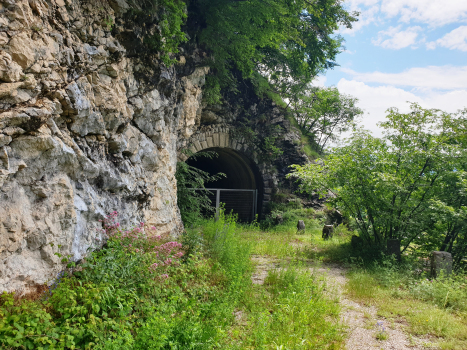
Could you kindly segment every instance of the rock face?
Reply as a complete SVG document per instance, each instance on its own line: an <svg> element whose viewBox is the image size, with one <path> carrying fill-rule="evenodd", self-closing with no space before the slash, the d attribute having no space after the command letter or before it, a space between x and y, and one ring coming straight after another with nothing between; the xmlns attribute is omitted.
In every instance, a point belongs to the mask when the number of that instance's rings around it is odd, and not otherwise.
<svg viewBox="0 0 467 350"><path fill-rule="evenodd" d="M2 0L0 6L0 290L12 291L49 280L64 267L55 252L79 261L87 251L101 244L100 221L108 212L117 211L123 224L143 222L156 227L160 234L176 234L182 226L177 206L175 173L177 158L177 141L192 134L200 119L201 89L207 69L202 67L193 69L184 76L175 74L175 69L165 69L156 62L150 68L153 82L141 78L142 64L138 57L129 58L123 45L112 35L110 26L115 16L129 9L125 1L31 0Z"/></svg>
<svg viewBox="0 0 467 350"><path fill-rule="evenodd" d="M133 22L127 12L137 1L115 0L90 1L74 0L0 0L0 291L27 290L29 286L50 281L64 266L57 253L77 261L91 249L101 246L105 238L101 232L101 221L109 212L118 211L121 224L128 225L144 222L157 228L158 234L176 235L183 226L177 204L175 172L177 159L183 159L182 149L192 148L195 152L208 147L209 138L218 137L217 146L234 148L256 162L261 174L261 201L265 205L292 163L302 163L307 160L297 151L299 135L273 101L259 99L251 89L227 98L222 106L202 106L202 89L208 69L204 63L206 56L195 47L181 51L174 66L167 68L160 62L156 54L144 54L142 33L154 31L156 26ZM272 145L275 141L282 152L276 157Z"/></svg>

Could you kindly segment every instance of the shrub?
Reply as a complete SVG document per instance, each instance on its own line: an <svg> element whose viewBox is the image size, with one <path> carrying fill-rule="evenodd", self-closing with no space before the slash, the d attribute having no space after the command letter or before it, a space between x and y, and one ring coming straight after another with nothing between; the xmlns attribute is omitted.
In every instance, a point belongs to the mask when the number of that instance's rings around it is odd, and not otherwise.
<svg viewBox="0 0 467 350"><path fill-rule="evenodd" d="M103 229L109 239L101 250L91 253L75 270L75 274L63 273L38 301L16 300L13 295L5 293L0 296L0 344L3 349L163 349L169 348L186 349L209 349L222 336L223 330L232 320L232 313L248 286L250 265L247 248L237 238L231 230L225 231L223 235L210 241L211 253L202 257L200 250L201 244L194 249L175 241L167 240L157 234L155 228L148 228L141 223L131 228L122 228L117 220L117 213L113 212L103 220ZM235 218L222 219L217 223L207 221L208 226L224 225L227 219L230 228L235 229Z"/></svg>

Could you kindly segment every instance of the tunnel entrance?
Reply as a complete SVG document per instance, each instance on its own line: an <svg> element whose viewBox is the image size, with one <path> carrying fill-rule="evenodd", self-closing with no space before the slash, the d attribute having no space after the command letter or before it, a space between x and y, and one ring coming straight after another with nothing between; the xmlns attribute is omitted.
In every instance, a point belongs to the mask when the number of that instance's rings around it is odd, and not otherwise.
<svg viewBox="0 0 467 350"><path fill-rule="evenodd" d="M209 148L202 151L214 151L219 155L211 159L204 157L198 157L197 159L189 158L186 162L190 165L207 172L212 175L222 172L227 177L206 184L206 188L212 189L209 195L213 206L219 203L223 203L227 213L233 212L238 215L239 221L246 222L250 222L254 220L256 214L261 213L261 206L263 193L262 188L262 181L259 170L254 162L244 155L232 149L226 148Z"/></svg>

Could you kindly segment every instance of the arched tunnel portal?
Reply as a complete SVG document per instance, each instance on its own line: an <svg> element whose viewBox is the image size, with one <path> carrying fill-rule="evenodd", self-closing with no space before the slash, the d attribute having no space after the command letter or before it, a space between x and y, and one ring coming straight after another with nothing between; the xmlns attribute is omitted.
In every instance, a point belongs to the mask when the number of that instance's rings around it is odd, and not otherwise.
<svg viewBox="0 0 467 350"><path fill-rule="evenodd" d="M256 214L260 214L262 209L261 206L263 202L263 181L259 170L255 162L242 153L230 148L213 147L201 150L202 152L213 151L218 155L212 158L204 157L190 157L185 161L190 165L207 172L212 175L219 173L224 173L226 177L206 184L206 188L212 189L210 195L213 205L217 203L224 203L226 212L233 212L238 215L240 221L247 222L254 220Z"/></svg>

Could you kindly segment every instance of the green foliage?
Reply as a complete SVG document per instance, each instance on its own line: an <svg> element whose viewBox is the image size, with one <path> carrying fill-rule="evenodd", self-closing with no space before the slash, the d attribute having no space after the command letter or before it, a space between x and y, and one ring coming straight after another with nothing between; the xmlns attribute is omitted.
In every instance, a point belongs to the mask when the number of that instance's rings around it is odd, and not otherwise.
<svg viewBox="0 0 467 350"><path fill-rule="evenodd" d="M0 348L5 349L149 349L210 349L222 339L226 327L230 325L234 308L239 304L250 283L249 248L234 234L235 218L222 216L218 222L208 222L207 244L217 258L203 257L200 253L192 252L189 258L183 258L186 252L180 243L168 241L158 235L156 228L148 228L141 224L131 228L122 228L117 221L115 211L104 219L104 229L109 238L104 248L89 255L74 274L61 277L53 288L37 301L19 300L6 293L0 296ZM211 235L209 230L221 230L226 224L229 228L221 236Z"/></svg>
<svg viewBox="0 0 467 350"><path fill-rule="evenodd" d="M240 123L240 126L234 130L235 136L239 138L243 138L252 147L259 151L258 154L259 158L266 162L272 162L282 155L283 151L277 144L280 139L281 134L283 129L278 125L272 125L267 127L263 133L268 136L262 136L249 125L245 123Z"/></svg>
<svg viewBox="0 0 467 350"><path fill-rule="evenodd" d="M268 80L268 79L257 72L253 72L251 77L251 81L254 87L256 95L261 99L265 98L269 98L271 100L277 105L283 108L287 108L287 104L283 100L279 93L278 94L275 88Z"/></svg>
<svg viewBox="0 0 467 350"><path fill-rule="evenodd" d="M266 288L254 290L257 295L256 299L246 304L246 320L249 326L233 330L232 338L224 348L233 349L246 349L250 348L259 349L338 349L342 348L344 332L340 324L336 321L339 314L339 304L325 297L324 290L327 286L306 270L289 264L286 269L269 271L264 283Z"/></svg>
<svg viewBox="0 0 467 350"><path fill-rule="evenodd" d="M290 176L297 176L301 181L301 189L310 193L317 191L325 195L329 189L333 194L331 201L356 221L361 236L371 244L383 247L387 239L401 239L405 251L413 243L421 250L427 252L435 247L442 248L453 253L458 264L467 252L465 210L466 206L465 175L467 160L465 131L467 127L466 111L450 114L435 110L426 110L413 103L409 114L399 113L397 109L389 109L387 119L381 126L385 131L385 136L380 139L363 130L355 130L346 145L334 149L327 159L303 166L294 166L294 173Z"/></svg>
<svg viewBox="0 0 467 350"><path fill-rule="evenodd" d="M360 108L356 107L357 99L347 95L340 94L336 87L326 88L319 88L313 87L299 92L288 95L290 102L290 107L293 115L300 128L305 135L309 135L315 144L318 152L322 153L326 145L331 141L335 141L342 132L348 131L356 117L364 112Z"/></svg>
<svg viewBox="0 0 467 350"><path fill-rule="evenodd" d="M206 183L215 181L226 176L222 173L211 175L207 172L201 170L184 162L178 162L177 165L176 175L177 185L177 203L180 210L182 219L185 224L188 225L194 224L197 220L201 219L203 213L212 213L215 208L212 207L211 200L209 199L207 191L197 191L194 189L204 189ZM185 151L186 154L193 159L200 157L207 157L211 159L218 156L216 152L202 152L194 154L189 151Z"/></svg>
<svg viewBox="0 0 467 350"><path fill-rule="evenodd" d="M245 278L249 278L247 273L250 272L249 258L250 250L250 245L246 242L241 240L235 234L237 230L236 223L236 217L233 215L226 215L222 209L218 213L216 220L206 222L203 232L211 254L224 266L227 272L232 288L237 289L237 292L242 292L237 288L247 285Z"/></svg>
<svg viewBox="0 0 467 350"><path fill-rule="evenodd" d="M292 2L284 0L248 1L216 0L200 0L194 3L193 12L205 26L199 36L199 40L211 50L213 55L212 64L223 87L230 85L235 81L229 70L233 68L241 72L244 78L249 78L255 72L265 72L281 90L290 84L290 80L307 82L319 72L335 65L334 60L341 46L342 39L332 34L341 25L348 27L357 19L343 9L341 1L331 0L320 0L312 2L304 0Z"/></svg>
<svg viewBox="0 0 467 350"><path fill-rule="evenodd" d="M182 0L151 0L152 2L144 11L136 12L135 18L139 17L145 22L154 23L153 28L150 35L145 36L144 42L149 49L160 52L162 61L168 66L174 64L177 60L170 58L171 54L178 53L180 44L189 40L182 29L187 17L186 2Z"/></svg>
<svg viewBox="0 0 467 350"><path fill-rule="evenodd" d="M206 83L203 92L203 101L210 105L220 104L221 102L221 88L219 82L214 76L210 75L209 74L206 78Z"/></svg>

